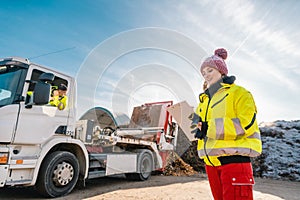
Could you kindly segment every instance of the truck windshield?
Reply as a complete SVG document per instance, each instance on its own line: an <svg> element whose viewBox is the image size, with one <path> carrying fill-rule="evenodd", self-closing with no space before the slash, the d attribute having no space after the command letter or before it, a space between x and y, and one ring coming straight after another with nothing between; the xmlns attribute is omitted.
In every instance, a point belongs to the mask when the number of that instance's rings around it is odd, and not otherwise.
<svg viewBox="0 0 300 200"><path fill-rule="evenodd" d="M22 89L21 87L23 87L24 81L22 81L22 77L24 77L24 71L25 69L21 67L14 65L3 65L1 66L0 67L0 107L7 105L12 104L17 102L17 100L20 100Z"/></svg>

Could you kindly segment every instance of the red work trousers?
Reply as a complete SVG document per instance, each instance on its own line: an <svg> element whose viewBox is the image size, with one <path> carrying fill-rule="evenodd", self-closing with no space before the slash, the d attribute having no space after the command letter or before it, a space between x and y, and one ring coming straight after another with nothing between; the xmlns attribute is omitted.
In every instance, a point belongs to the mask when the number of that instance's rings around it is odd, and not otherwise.
<svg viewBox="0 0 300 200"><path fill-rule="evenodd" d="M253 200L253 189L254 181L252 167L251 163L230 163L232 164L227 164L220 166L210 166L206 165L206 170L208 177L209 182L213 196L215 200Z"/></svg>

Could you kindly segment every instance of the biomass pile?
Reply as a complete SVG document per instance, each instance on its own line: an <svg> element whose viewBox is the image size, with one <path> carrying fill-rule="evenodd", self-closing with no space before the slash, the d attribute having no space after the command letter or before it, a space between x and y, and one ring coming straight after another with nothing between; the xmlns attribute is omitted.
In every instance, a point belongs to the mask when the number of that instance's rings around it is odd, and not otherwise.
<svg viewBox="0 0 300 200"><path fill-rule="evenodd" d="M167 164L163 172L164 175L169 176L191 176L197 174L197 173L193 168L192 166L183 161L183 159L179 157L177 153L171 150L168 156Z"/></svg>

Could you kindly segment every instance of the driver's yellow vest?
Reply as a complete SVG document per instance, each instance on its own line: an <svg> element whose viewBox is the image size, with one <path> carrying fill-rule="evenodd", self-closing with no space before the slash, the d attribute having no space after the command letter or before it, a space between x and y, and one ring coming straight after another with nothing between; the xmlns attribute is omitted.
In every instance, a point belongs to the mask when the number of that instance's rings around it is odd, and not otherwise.
<svg viewBox="0 0 300 200"><path fill-rule="evenodd" d="M67 96L55 96L52 98L54 99L49 102L50 105L58 107L59 110L63 110L66 106L67 102Z"/></svg>

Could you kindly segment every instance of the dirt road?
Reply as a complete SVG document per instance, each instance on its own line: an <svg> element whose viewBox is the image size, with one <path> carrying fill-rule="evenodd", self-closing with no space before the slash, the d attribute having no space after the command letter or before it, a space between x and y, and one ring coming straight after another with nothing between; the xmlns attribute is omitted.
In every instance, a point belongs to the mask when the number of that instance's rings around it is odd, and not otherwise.
<svg viewBox="0 0 300 200"><path fill-rule="evenodd" d="M199 175L191 177L179 177L171 176L153 175L150 180L143 182L135 182L129 181L121 177L102 178L88 181L85 189L76 189L70 194L64 197L56 198L56 200L75 200L79 199L90 200L137 200L135 199L144 200L193 200L199 199L208 200L212 199L210 192L208 183L205 175ZM282 199L295 200L300 198L300 182L295 182L281 181L261 179L256 178L256 182L254 194L256 200L277 200ZM32 188L2 188L0 191L0 199L5 199L9 200L16 199L42 199Z"/></svg>

